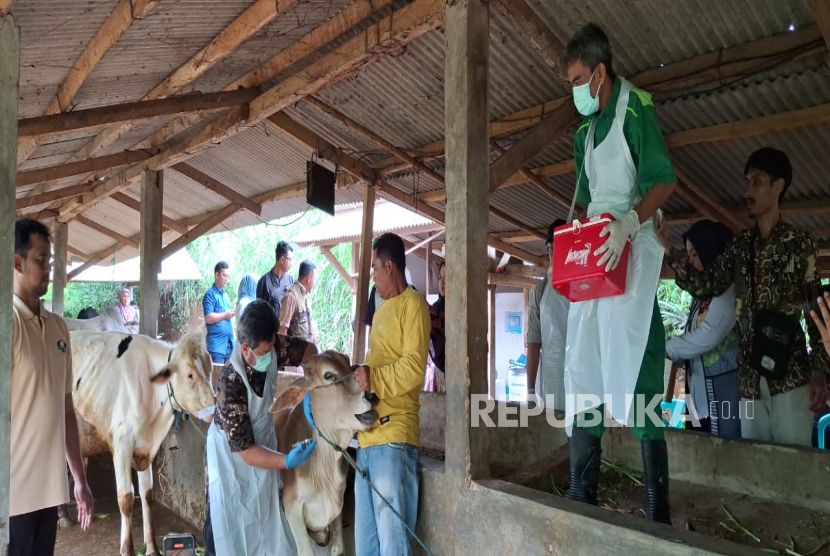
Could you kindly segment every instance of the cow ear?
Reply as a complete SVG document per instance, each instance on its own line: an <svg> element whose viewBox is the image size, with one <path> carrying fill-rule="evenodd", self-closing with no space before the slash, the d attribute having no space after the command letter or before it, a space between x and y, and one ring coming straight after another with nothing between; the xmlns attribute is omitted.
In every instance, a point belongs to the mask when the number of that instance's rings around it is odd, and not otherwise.
<svg viewBox="0 0 830 556"><path fill-rule="evenodd" d="M167 365L151 378L150 381L157 384L166 384L169 380L175 370L169 365Z"/></svg>

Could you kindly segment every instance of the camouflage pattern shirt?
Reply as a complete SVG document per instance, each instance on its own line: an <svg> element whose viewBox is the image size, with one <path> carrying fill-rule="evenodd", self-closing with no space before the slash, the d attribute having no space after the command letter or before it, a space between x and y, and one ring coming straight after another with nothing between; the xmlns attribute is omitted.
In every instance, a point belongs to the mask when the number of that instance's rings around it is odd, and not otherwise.
<svg viewBox="0 0 830 556"><path fill-rule="evenodd" d="M809 383L813 372L826 372L830 366L830 360L821 342L820 334L805 308L813 291L820 283L816 246L809 234L780 220L766 240L761 239L756 228L740 231L707 271L699 272L690 265L685 252L675 251L666 256L666 263L676 272L676 285L697 297L717 297L735 284L737 330L740 336L739 378L741 397L751 399L760 398L760 373L749 365L754 334L753 325L755 314L763 308L785 314L797 321L805 316L813 355L807 356L805 335L801 332L796 341L798 345L791 356L786 376L778 380L768 380L770 395L788 392ZM753 282L751 258L754 251L755 293L750 292Z"/></svg>
<svg viewBox="0 0 830 556"><path fill-rule="evenodd" d="M222 370L217 381L214 420L217 427L225 432L232 452L240 452L253 447L256 443L248 410L248 392L244 382L229 360ZM279 366L297 366L301 363L308 344L305 340L278 335L274 347ZM262 397L266 379L266 373L258 372L246 363L245 369L247 380L256 395Z"/></svg>

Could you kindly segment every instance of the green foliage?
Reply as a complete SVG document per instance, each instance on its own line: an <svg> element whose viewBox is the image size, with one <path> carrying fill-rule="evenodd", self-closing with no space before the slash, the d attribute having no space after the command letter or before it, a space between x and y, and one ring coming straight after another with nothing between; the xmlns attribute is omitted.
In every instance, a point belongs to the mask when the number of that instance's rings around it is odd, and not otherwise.
<svg viewBox="0 0 830 556"><path fill-rule="evenodd" d="M331 218L318 210L310 210L301 215L296 215L260 225L217 233L199 238L188 247L188 251L202 273L202 295L214 282L214 265L222 259L229 264L230 279L227 292L235 306L239 283L246 274L252 274L257 280L272 268L275 262L275 248L279 240L292 241L298 234ZM346 353L351 353L352 337L351 321L353 310L351 293L348 286L334 268L316 247L302 248L295 245L290 273L296 278L301 260L310 259L316 266L316 282L310 296L313 320L317 321L321 350L332 349ZM345 269L351 268L351 247L346 243L332 249L333 254Z"/></svg>
<svg viewBox="0 0 830 556"><path fill-rule="evenodd" d="M690 294L680 289L673 280L661 280L658 287L657 297L663 320L667 338L673 337L682 333L685 327L692 298Z"/></svg>
<svg viewBox="0 0 830 556"><path fill-rule="evenodd" d="M117 304L117 294L124 285L120 283L107 282L103 283L69 282L64 291L64 316L70 318L77 318L79 312L87 307L93 307L100 315L107 307ZM51 283L50 288L45 297L51 300Z"/></svg>

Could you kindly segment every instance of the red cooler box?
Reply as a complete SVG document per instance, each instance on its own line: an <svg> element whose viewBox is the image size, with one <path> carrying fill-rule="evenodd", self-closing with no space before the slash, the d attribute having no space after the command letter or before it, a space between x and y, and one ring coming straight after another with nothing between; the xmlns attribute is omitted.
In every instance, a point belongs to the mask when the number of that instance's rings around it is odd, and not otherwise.
<svg viewBox="0 0 830 556"><path fill-rule="evenodd" d="M583 220L575 225L571 223L556 228L554 235L552 286L572 302L577 302L620 295L625 291L630 242L627 242L618 265L614 270L606 273L605 266L596 266L600 257L593 254L608 238L598 236L603 228L615 219L612 215L605 213Z"/></svg>

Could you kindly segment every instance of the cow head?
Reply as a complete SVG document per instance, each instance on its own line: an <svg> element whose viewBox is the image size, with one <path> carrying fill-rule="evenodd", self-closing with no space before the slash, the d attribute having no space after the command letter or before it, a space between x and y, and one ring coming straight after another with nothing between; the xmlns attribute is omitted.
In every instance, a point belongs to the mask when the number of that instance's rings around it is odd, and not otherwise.
<svg viewBox="0 0 830 556"><path fill-rule="evenodd" d="M210 378L212 363L206 344L206 338L204 330L200 329L183 336L172 350L169 362L150 380L158 384L171 383L176 400L182 407L186 411L192 415L198 415L200 411L214 405L214 394ZM212 421L213 414L211 411L203 420Z"/></svg>
<svg viewBox="0 0 830 556"><path fill-rule="evenodd" d="M315 423L323 431L367 431L378 418L377 412L373 409L377 402L377 396L362 392L353 376L349 376L352 371L348 357L338 352L329 350L312 357L304 365L305 376L297 381L290 387L311 392Z"/></svg>

